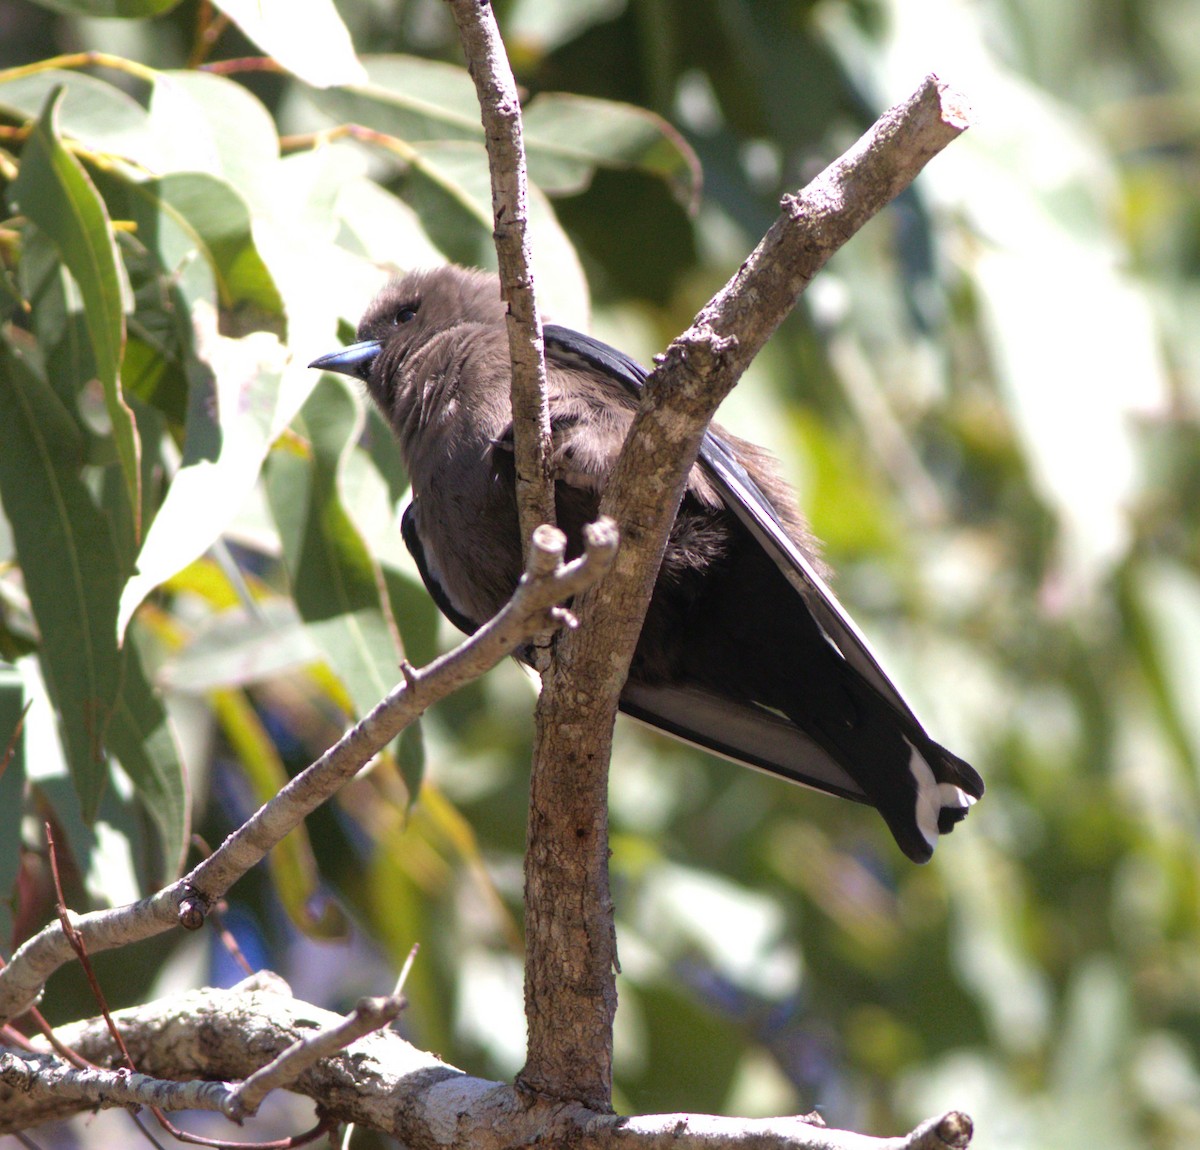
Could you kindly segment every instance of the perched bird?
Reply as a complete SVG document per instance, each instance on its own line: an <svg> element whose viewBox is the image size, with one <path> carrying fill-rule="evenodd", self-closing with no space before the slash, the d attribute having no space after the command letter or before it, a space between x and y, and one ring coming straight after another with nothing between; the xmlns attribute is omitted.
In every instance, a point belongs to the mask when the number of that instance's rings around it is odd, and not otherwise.
<svg viewBox="0 0 1200 1150"><path fill-rule="evenodd" d="M878 808L904 854L918 863L929 859L938 837L960 821L985 788L973 768L932 740L878 663L860 632L826 586L815 540L766 452L714 426L706 434L675 520L622 698L620 709L652 726L741 763ZM498 611L514 590L523 567L514 474L509 358L504 307L495 276L452 266L414 272L388 284L366 310L355 343L310 365L358 377L390 422L411 480L412 499L402 519L403 537L438 608L468 634ZM602 491L632 419L647 372L622 352L578 332L547 324L545 334L558 524L568 535L570 555L581 551L581 526L595 519Z"/></svg>

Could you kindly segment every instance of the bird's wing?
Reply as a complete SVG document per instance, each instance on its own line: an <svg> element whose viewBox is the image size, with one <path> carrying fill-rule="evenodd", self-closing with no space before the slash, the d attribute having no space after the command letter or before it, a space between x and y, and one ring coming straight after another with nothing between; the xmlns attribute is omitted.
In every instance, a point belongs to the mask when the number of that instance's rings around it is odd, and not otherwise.
<svg viewBox="0 0 1200 1150"><path fill-rule="evenodd" d="M667 734L739 764L754 767L796 783L859 802L870 803L863 789L825 749L804 733L796 724L768 709L749 703L742 703L692 684L649 684L628 681L621 694L620 709L625 714Z"/></svg>
<svg viewBox="0 0 1200 1150"><path fill-rule="evenodd" d="M426 552L420 535L418 501L414 499L405 509L401 523L402 537L417 566L421 579L435 604L445 617L462 632L469 635L478 630L480 624L468 618L457 609L449 598L438 574L434 569Z"/></svg>
<svg viewBox="0 0 1200 1150"><path fill-rule="evenodd" d="M860 630L789 534L777 512L723 438L710 429L705 435L699 450L699 462L729 508L753 535L803 599L831 646L901 715L920 726L919 720L886 673ZM602 372L623 384L634 396L640 393L648 372L631 357L591 337L557 325L546 325L544 332L547 354L560 362L580 364Z"/></svg>

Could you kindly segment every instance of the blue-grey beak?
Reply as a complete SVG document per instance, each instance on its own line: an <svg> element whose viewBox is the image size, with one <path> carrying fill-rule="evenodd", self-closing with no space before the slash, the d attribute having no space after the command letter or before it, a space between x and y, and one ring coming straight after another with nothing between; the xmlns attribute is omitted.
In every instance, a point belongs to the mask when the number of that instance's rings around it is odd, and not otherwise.
<svg viewBox="0 0 1200 1150"><path fill-rule="evenodd" d="M339 351L319 357L307 366L353 376L365 382L368 378L372 364L382 347L381 340L368 340L353 344Z"/></svg>

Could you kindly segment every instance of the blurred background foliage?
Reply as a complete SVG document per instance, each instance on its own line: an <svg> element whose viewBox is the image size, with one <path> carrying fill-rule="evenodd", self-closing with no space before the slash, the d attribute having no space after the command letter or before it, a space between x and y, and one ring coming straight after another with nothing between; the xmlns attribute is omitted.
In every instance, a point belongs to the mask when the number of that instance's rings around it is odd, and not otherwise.
<svg viewBox="0 0 1200 1150"><path fill-rule="evenodd" d="M619 1108L761 1114L819 1109L830 1124L888 1133L950 1106L974 1114L978 1147L1187 1147L1200 1138L1200 422L1200 10L1182 0L816 0L510 0L497 8L526 101L542 308L647 360L688 322L773 220L779 194L804 182L931 69L968 91L976 125L837 256L725 406L723 423L776 449L839 573L837 588L937 736L983 771L987 798L925 869L906 863L872 814L712 760L621 722L611 784L614 885L622 961L616 1071ZM486 166L450 14L438 0L229 0L0 0L0 297L0 656L0 743L32 699L23 739L0 782L0 916L8 949L51 915L42 820L53 820L75 909L125 901L177 872L191 826L215 843L385 691L402 650L418 664L453 640L417 583L394 520L406 486L383 426L356 391L303 365L345 339L386 272L443 260L492 264ZM403 1030L472 1073L510 1077L522 1063L520 894L532 686L509 664L439 707L235 892L228 923L252 962L280 970L301 996L334 1007L387 987L412 943L421 943ZM174 937L96 960L114 1006L174 987L239 977L218 940ZM76 972L60 973L43 1003L54 1020L95 1012Z"/></svg>

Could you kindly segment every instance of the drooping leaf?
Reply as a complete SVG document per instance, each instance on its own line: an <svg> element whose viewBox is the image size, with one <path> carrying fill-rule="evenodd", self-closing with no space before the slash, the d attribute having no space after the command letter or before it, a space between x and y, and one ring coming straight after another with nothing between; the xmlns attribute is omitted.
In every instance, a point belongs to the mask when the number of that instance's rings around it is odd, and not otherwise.
<svg viewBox="0 0 1200 1150"><path fill-rule="evenodd" d="M48 385L0 339L0 496L14 535L26 586L41 635L40 664L58 717L73 780L86 820L94 817L107 779L105 739L121 691L122 665L116 639L116 617L120 586L119 563L109 525L80 477L82 438L75 422Z"/></svg>
<svg viewBox="0 0 1200 1150"><path fill-rule="evenodd" d="M52 93L23 150L19 176L9 192L16 207L41 228L56 246L82 294L87 327L117 451L132 507L140 514L140 447L136 425L121 391L120 370L125 334L125 313L130 294L104 203L81 165L62 144L57 127L57 109L63 93Z"/></svg>
<svg viewBox="0 0 1200 1150"><path fill-rule="evenodd" d="M124 674L121 691L108 732L108 745L133 783L139 798L158 830L167 881L180 873L189 846L191 799L179 747L165 706L147 680L136 644L128 643L124 650Z"/></svg>
<svg viewBox="0 0 1200 1150"><path fill-rule="evenodd" d="M261 332L235 340L217 335L215 314L198 306L196 312L200 332L199 359L189 362L189 404L183 461L140 550L137 571L122 593L119 625L122 635L134 611L152 589L203 554L238 511L255 482L268 447L278 413L284 352L274 336Z"/></svg>
<svg viewBox="0 0 1200 1150"><path fill-rule="evenodd" d="M271 509L281 537L295 602L316 644L344 684L359 715L365 714L396 685L403 652L382 591L383 580L364 541L341 503L338 486L342 457L360 427L354 402L341 382L325 375L301 411L300 426L311 442L311 457L277 450L267 462L267 488ZM400 736L410 746L397 749L398 758L410 768L406 778L413 795L421 758L417 733L411 727Z"/></svg>

